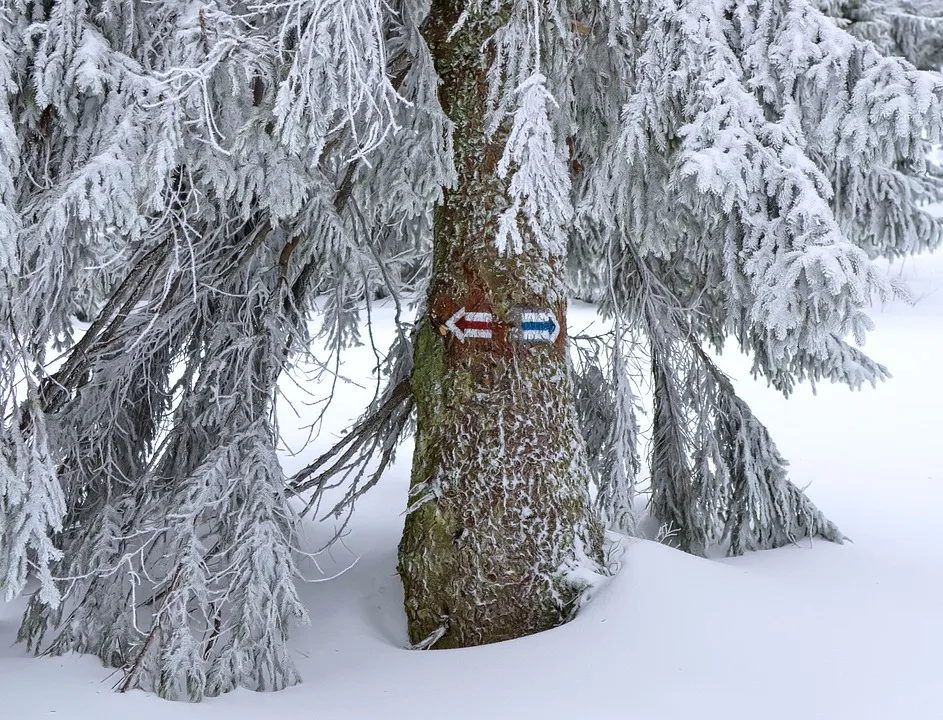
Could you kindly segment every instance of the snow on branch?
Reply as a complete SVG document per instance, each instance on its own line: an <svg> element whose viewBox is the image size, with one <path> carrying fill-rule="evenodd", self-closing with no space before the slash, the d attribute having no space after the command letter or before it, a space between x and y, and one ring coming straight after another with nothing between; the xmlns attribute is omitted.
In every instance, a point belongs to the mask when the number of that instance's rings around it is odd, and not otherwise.
<svg viewBox="0 0 943 720"><path fill-rule="evenodd" d="M316 157L332 135L343 129L350 133L357 149L355 157L367 157L399 128L396 120L398 107L402 102L387 73L387 55L385 35L387 21L385 4L379 0L359 0L304 2L293 0L284 2L260 2L252 7L259 12L279 11L283 18L279 35L279 50L290 59L287 77L280 85L274 111L282 139L293 152L311 149Z"/></svg>
<svg viewBox="0 0 943 720"><path fill-rule="evenodd" d="M565 151L555 139L550 122L549 112L554 102L546 87L546 77L536 73L517 89L520 104L514 112L511 130L497 170L502 177L511 174L509 189L511 205L501 216L496 241L500 252L519 253L523 251L525 241L519 227L521 214L538 246L546 256L561 256L565 250L569 224L573 215L570 199L571 191Z"/></svg>
<svg viewBox="0 0 943 720"><path fill-rule="evenodd" d="M633 263L635 297L623 310L613 310L624 318L637 318L648 338L652 368L654 403L651 456L651 486L650 511L659 522L673 531L673 538L683 550L704 555L712 545L723 547L730 554L782 546L805 537L820 536L840 544L844 536L787 477L786 464L766 430L703 348L693 332L683 307L645 261L634 243L627 238L624 242Z"/></svg>

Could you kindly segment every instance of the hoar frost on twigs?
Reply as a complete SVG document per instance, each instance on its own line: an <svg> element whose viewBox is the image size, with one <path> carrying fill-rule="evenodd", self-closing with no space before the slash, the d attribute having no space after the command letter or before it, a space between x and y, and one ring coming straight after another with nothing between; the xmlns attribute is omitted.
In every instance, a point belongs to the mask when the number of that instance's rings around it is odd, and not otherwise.
<svg viewBox="0 0 943 720"><path fill-rule="evenodd" d="M43 581L25 615L19 638L39 651L92 653L124 672L119 688L145 687L169 698L198 699L239 687L271 691L298 681L286 640L290 627L306 617L296 595L295 519L285 499L285 479L277 458L274 407L278 375L309 346L308 318L318 311L326 344L335 353L358 339L359 300L365 295L401 293L403 283L415 282L431 202L450 173L447 139L413 8L355 0L343 3L260 3L253 6L93 2L17 3L0 9L0 148L0 220L3 224L0 352L4 417L0 529L0 580L6 593L16 594L32 571ZM44 370L49 343L72 347L56 371ZM404 136L391 152L367 165L365 157L396 131ZM75 316L92 321L76 344L70 341ZM404 69L399 77L386 78L394 63Z"/></svg>
<svg viewBox="0 0 943 720"><path fill-rule="evenodd" d="M855 388L884 379L888 371L845 340L850 334L859 344L871 325L865 311L873 296L884 298L900 290L870 262L873 256L896 256L938 246L942 224L919 208L920 203L940 198L940 182L926 166L925 154L940 132L940 80L851 37L805 2L655 3L631 18L609 3L610 13L587 13L576 63L565 53L547 71L550 90L571 115L578 233L570 243L570 263L577 288L636 337L647 337L655 397L651 511L673 527L682 546L699 553L717 542L732 552L776 546L811 533L841 540L841 536L785 477L785 465L765 431L708 360L701 347L721 348L729 337L754 358L754 372L787 394L802 380L842 382ZM631 412L595 412L611 429L584 430L584 437L605 437L618 423L630 428ZM594 373L604 375L597 365L580 363Z"/></svg>

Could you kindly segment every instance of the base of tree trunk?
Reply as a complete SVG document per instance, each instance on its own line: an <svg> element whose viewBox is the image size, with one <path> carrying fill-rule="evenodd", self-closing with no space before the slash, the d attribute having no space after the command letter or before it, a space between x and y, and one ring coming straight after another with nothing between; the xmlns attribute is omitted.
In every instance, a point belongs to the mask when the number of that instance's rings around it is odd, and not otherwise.
<svg viewBox="0 0 943 720"><path fill-rule="evenodd" d="M404 584L410 641L416 645L449 648L479 645L516 638L558 626L574 616L588 573L601 572L601 531L588 505L587 472L572 406L572 388L565 357L554 344L526 350L485 365L481 358L443 337L428 322L418 338L413 386L419 413L411 495L412 511L408 514L399 554L399 571Z"/></svg>

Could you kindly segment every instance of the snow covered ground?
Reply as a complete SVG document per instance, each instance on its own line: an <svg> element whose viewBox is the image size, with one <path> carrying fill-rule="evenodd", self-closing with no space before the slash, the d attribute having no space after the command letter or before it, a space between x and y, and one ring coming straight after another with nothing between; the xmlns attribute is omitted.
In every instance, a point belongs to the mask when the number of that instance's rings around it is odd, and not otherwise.
<svg viewBox="0 0 943 720"><path fill-rule="evenodd" d="M787 401L749 378L746 359L726 356L721 362L792 463L792 477L854 542L841 546L820 542L733 559L703 560L649 541L625 541L622 570L571 625L518 641L468 650L420 652L407 651L401 588L394 571L408 476L408 450L393 472L362 500L348 538L305 569L314 580L350 568L334 580L309 584L301 590L313 622L295 633L293 642L304 684L274 695L240 691L196 705L171 704L140 692L120 696L110 691L116 679L92 657L30 658L14 641L21 603L0 607L0 717L13 720L55 717L80 720L371 718L447 720L521 718L745 719L928 720L943 718L943 447L943 254L909 261L892 269L906 277L918 302L913 307L899 301L873 311L877 325L866 350L891 368L895 378L878 388L855 393L841 387L803 388ZM327 427L334 430L359 409L368 391L343 383ZM332 441L327 429L304 456L284 456L289 472ZM357 380L374 357L367 350L353 355L345 373ZM306 522L307 543L315 548L331 528ZM302 423L283 407L284 428ZM577 312L572 325L582 327L588 319ZM301 443L301 429L290 436L290 444Z"/></svg>

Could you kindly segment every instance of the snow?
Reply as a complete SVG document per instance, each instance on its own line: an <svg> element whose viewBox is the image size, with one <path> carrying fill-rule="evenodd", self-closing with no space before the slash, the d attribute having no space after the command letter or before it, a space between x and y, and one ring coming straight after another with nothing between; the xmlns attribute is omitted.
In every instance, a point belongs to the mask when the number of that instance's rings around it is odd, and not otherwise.
<svg viewBox="0 0 943 720"><path fill-rule="evenodd" d="M820 542L730 559L702 560L650 541L622 540L622 572L602 587L575 622L556 630L509 643L458 651L409 652L395 562L408 481L409 453L404 450L394 470L361 501L348 538L304 567L312 579L340 577L307 585L300 590L313 622L295 632L293 643L304 684L273 695L240 691L196 705L168 703L138 691L124 696L110 691L117 678L91 657L31 658L14 641L22 602L0 606L0 696L3 717L24 720L53 717L86 720L342 718L630 718L779 719L918 720L940 717L939 682L943 636L940 602L943 592L943 472L939 457L943 395L938 362L943 355L943 255L921 257L894 267L913 289L916 305L895 302L873 311L877 327L865 349L895 375L879 388L853 392L838 386L802 387L788 401L749 378L747 359L728 355L720 361L792 463L792 476L854 542L841 546ZM304 454L283 456L289 472L326 445L370 392L343 382L321 437ZM361 383L375 359L368 349L350 356L344 373ZM331 526L305 521L305 542L314 549L331 534ZM303 425L286 404L282 409L283 428ZM586 311L577 309L569 320L575 328L587 325ZM307 432L299 427L288 443L297 449ZM302 411L298 390L286 383Z"/></svg>

